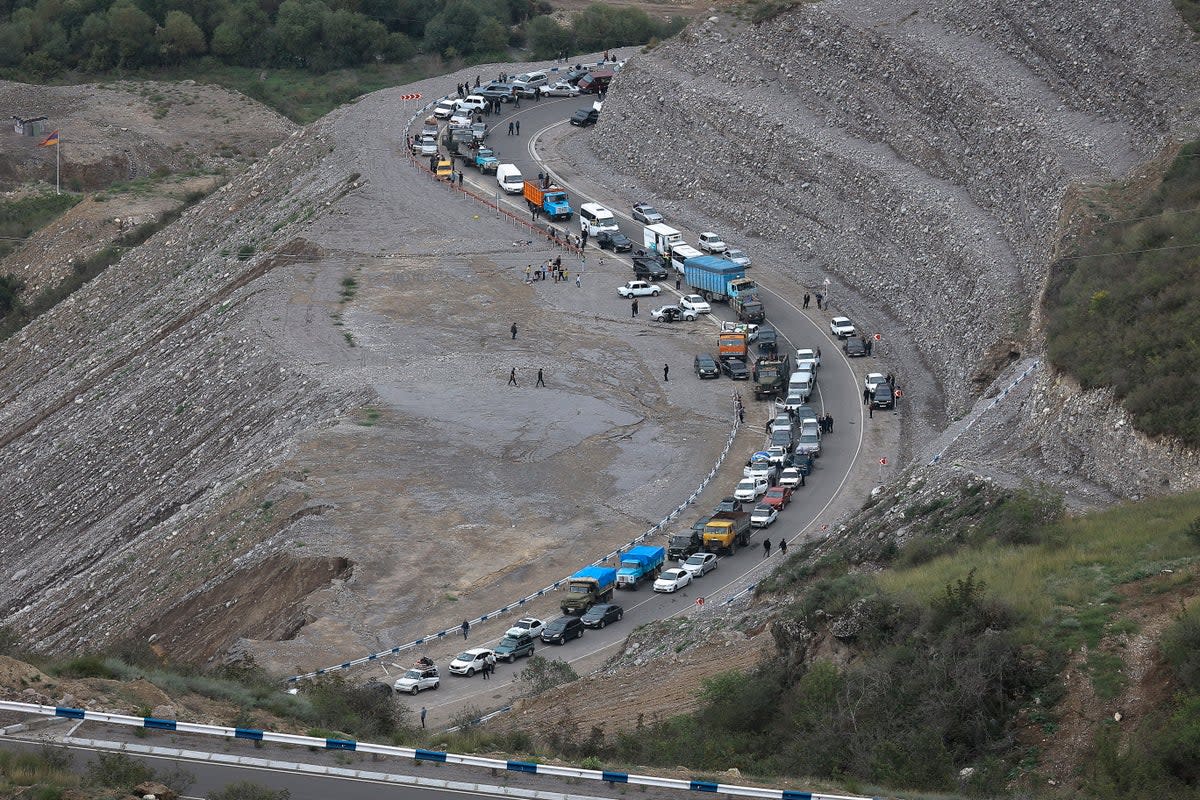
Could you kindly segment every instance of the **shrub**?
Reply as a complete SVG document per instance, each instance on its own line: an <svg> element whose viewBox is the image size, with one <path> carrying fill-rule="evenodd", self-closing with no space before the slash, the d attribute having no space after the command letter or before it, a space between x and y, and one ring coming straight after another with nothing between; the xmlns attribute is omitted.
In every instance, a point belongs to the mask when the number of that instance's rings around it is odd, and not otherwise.
<svg viewBox="0 0 1200 800"><path fill-rule="evenodd" d="M1195 605L1187 611L1164 632L1160 646L1164 656L1174 670L1179 681L1190 691L1200 692L1200 605Z"/></svg>
<svg viewBox="0 0 1200 800"><path fill-rule="evenodd" d="M73 678L93 678L114 679L118 678L118 673L105 657L97 654L87 654L69 660L53 669L53 674L60 677Z"/></svg>
<svg viewBox="0 0 1200 800"><path fill-rule="evenodd" d="M577 680L578 676L570 664L559 659L548 660L540 656L534 655L527 660L525 668L520 672L518 678L525 688L523 694L530 696L539 694L557 686Z"/></svg>
<svg viewBox="0 0 1200 800"><path fill-rule="evenodd" d="M87 764L87 776L93 782L103 786L130 792L134 786L154 778L153 770L124 753L98 753L95 760Z"/></svg>

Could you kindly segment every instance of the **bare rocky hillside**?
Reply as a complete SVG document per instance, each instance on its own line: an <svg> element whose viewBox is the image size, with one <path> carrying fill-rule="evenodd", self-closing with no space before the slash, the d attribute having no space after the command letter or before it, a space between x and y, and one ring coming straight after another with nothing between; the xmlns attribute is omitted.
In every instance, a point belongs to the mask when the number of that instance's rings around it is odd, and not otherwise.
<svg viewBox="0 0 1200 800"><path fill-rule="evenodd" d="M1195 129L1200 103L1200 49L1168 0L1117 3L865 2L831 1L802 5L758 26L722 12L632 62L608 99L589 154L577 145L579 159L624 165L616 181L666 199L662 205L747 242L765 264L796 283L797 293L831 278L834 307L884 335L884 356L910 389L910 458L922 457L927 444L973 405L1009 364L1041 351L1034 310L1039 302L1065 191L1074 182L1099 182L1125 175ZM970 458L995 464L1000 453L1017 459L1004 468L1026 476L1029 455L1042 456L1052 471L1124 494L1130 476L1105 464L1131 446L1145 456L1133 492L1198 485L1200 474L1179 464L1196 456L1137 436L1103 395L1079 404L1078 392L1042 370L1021 389L1040 398L1027 402L997 437L963 437Z"/></svg>

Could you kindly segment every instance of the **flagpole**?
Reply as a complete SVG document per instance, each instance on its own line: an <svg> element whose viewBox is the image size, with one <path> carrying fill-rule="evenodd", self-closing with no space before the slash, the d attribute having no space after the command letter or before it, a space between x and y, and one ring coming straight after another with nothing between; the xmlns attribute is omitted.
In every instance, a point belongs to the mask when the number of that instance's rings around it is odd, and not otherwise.
<svg viewBox="0 0 1200 800"><path fill-rule="evenodd" d="M58 141L55 143L56 155L56 195L61 195L60 168L60 151L61 133Z"/></svg>

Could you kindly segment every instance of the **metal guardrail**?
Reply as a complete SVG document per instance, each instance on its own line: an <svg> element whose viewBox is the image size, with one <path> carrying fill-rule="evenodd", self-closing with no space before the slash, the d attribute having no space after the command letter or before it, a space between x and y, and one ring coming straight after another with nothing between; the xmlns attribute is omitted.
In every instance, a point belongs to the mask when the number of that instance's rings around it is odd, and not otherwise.
<svg viewBox="0 0 1200 800"><path fill-rule="evenodd" d="M220 726L149 717L139 717L67 707L0 701L0 710L50 717L92 721L155 730L197 734L254 741L270 742L335 751L352 751L405 758L420 762L445 763L531 774L599 781L611 784L625 784L778 800L874 800L866 797L728 784L711 781L674 779L632 774L625 772L550 765L527 761L494 759L422 749L370 743L347 739L323 738L245 728Z"/></svg>
<svg viewBox="0 0 1200 800"><path fill-rule="evenodd" d="M947 451L955 441L972 428L977 421L986 413L1000 404L1009 394L1016 387L1039 367L1040 359L1035 361L1018 376L983 409L976 415L928 462L928 467L938 464Z"/></svg>
<svg viewBox="0 0 1200 800"><path fill-rule="evenodd" d="M661 532L695 501L715 476L730 451L740 426L739 417L735 408L732 427L724 448L709 473L686 499L659 522L634 539L592 562L589 566L599 566L617 557L627 548L643 543L646 539ZM289 677L286 682L293 683L306 679L313 678L376 661L425 644L459 634L462 627L456 625L391 648L310 672ZM560 588L569 581L569 575L532 593L488 613L467 621L470 626L489 620L525 606L529 602L546 595Z"/></svg>

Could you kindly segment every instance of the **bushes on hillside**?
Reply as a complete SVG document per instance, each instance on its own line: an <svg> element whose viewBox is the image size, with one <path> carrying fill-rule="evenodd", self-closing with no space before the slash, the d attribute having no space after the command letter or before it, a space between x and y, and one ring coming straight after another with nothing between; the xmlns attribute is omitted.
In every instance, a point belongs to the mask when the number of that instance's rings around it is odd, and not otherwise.
<svg viewBox="0 0 1200 800"><path fill-rule="evenodd" d="M1057 367L1075 376L1085 388L1112 387L1138 428L1150 434L1175 436L1192 446L1200 446L1200 326L1200 213L1200 141L1185 146L1157 189L1141 207L1124 209L1119 220L1102 223L1071 255L1054 263L1044 300L1047 323L1048 356Z"/></svg>

